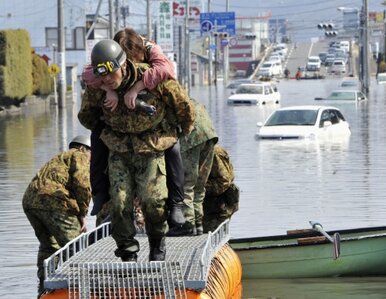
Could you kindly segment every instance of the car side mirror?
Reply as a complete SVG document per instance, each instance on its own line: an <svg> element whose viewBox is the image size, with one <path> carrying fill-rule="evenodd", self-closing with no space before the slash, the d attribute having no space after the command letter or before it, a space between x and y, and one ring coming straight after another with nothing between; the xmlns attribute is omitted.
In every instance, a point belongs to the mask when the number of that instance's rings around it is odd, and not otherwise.
<svg viewBox="0 0 386 299"><path fill-rule="evenodd" d="M257 122L257 127L262 127L263 125L263 123L261 122Z"/></svg>
<svg viewBox="0 0 386 299"><path fill-rule="evenodd" d="M232 96L234 93L235 95L235 91L231 91Z"/></svg>
<svg viewBox="0 0 386 299"><path fill-rule="evenodd" d="M330 121L324 121L323 126L324 128L328 127L332 125L332 122Z"/></svg>

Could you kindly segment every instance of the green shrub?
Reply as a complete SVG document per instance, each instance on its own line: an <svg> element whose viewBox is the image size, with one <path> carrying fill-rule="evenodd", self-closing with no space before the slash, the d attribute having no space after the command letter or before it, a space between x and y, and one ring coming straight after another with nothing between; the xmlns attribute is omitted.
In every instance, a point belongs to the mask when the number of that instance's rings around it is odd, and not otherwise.
<svg viewBox="0 0 386 299"><path fill-rule="evenodd" d="M47 95L53 92L53 80L48 71L48 66L45 60L35 53L32 53L32 61L33 69L32 67L33 88L32 93L35 95Z"/></svg>
<svg viewBox="0 0 386 299"><path fill-rule="evenodd" d="M8 99L20 100L32 94L32 63L30 39L28 31L20 29L15 30L0 30L0 100L10 100Z"/></svg>

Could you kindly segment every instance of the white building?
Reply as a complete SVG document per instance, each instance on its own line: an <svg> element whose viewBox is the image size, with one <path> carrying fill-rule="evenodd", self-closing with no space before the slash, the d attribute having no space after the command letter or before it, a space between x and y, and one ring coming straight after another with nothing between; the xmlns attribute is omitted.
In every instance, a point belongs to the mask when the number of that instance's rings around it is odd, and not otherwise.
<svg viewBox="0 0 386 299"><path fill-rule="evenodd" d="M31 45L35 50L37 54L44 55L44 54L50 58L49 63L59 63L57 56L58 38L58 1L52 0L11 0L7 1L0 1L0 30L11 29L25 29L30 33ZM85 2L76 0L64 0L65 50L65 59L67 71L67 82L71 82L71 75L75 74L80 75L86 60L85 43L85 27L86 21Z"/></svg>

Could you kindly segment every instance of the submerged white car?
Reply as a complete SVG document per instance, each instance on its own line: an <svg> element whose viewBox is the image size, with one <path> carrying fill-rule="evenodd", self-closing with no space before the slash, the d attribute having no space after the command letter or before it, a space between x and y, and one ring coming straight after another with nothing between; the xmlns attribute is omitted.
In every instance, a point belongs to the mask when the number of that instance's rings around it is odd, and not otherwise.
<svg viewBox="0 0 386 299"><path fill-rule="evenodd" d="M260 82L258 83L241 84L232 94L228 99L228 104L245 104L262 105L275 103L273 104L280 104L281 96L278 90L276 85L270 82Z"/></svg>
<svg viewBox="0 0 386 299"><path fill-rule="evenodd" d="M326 98L323 100L332 101L360 101L367 100L367 98L365 94L358 90L354 89L343 89L341 90L335 90L330 93L327 98ZM315 100L319 99L323 99L324 98L315 98Z"/></svg>
<svg viewBox="0 0 386 299"><path fill-rule="evenodd" d="M337 137L348 137L351 133L349 125L338 108L330 106L324 106L311 105L307 106L295 106L280 108L273 112L268 118L264 124L260 123L257 124L259 129L256 135L256 139L275 139L279 140L298 139L336 138Z"/></svg>

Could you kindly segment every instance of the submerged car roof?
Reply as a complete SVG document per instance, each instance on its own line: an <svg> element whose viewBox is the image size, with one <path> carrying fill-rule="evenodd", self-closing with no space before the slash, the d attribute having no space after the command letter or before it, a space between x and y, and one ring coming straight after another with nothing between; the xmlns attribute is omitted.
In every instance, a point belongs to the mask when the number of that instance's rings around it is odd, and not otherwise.
<svg viewBox="0 0 386 299"><path fill-rule="evenodd" d="M333 106L314 105L302 105L300 106L292 106L282 107L275 110L278 111L295 110L314 110L316 111L322 108L326 109L334 109L339 110L339 109Z"/></svg>

